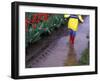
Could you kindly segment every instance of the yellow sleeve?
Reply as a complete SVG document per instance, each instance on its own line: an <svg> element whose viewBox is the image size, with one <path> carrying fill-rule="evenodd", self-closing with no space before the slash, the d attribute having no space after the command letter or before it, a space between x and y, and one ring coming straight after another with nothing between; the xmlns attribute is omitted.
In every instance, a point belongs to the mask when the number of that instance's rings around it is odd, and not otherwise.
<svg viewBox="0 0 100 81"><path fill-rule="evenodd" d="M78 15L80 21L83 23L84 21L81 15Z"/></svg>
<svg viewBox="0 0 100 81"><path fill-rule="evenodd" d="M66 18L70 17L70 14L64 14L64 18Z"/></svg>

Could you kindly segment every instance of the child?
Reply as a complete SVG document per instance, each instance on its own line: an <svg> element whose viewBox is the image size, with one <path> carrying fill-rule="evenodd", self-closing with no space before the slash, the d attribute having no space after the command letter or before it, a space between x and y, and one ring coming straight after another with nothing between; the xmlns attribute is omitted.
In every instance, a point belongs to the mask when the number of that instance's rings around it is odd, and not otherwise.
<svg viewBox="0 0 100 81"><path fill-rule="evenodd" d="M83 20L81 15L69 15L65 14L64 17L64 18L68 18L68 26L70 37L69 39L70 45L74 45L75 35L76 37L76 32L78 29L78 27L79 21L83 23Z"/></svg>

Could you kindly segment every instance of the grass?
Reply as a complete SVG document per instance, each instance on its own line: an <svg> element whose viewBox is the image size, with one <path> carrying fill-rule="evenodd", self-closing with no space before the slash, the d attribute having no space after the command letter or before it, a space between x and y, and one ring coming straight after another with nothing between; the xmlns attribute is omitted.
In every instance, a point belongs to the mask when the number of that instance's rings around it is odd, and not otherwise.
<svg viewBox="0 0 100 81"><path fill-rule="evenodd" d="M84 50L80 59L79 62L80 65L89 65L89 48L88 48Z"/></svg>

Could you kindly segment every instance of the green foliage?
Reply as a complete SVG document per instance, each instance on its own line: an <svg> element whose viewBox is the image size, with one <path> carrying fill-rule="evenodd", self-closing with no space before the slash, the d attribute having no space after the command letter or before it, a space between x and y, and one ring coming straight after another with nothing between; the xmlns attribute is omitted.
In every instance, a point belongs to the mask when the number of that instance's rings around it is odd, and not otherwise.
<svg viewBox="0 0 100 81"><path fill-rule="evenodd" d="M50 34L55 30L53 29L61 27L61 24L65 23L64 22L63 14L50 14L48 20L46 21L41 21L38 23L32 23L28 25L28 30L25 35L26 37L25 41L26 39L26 48L28 45L28 43L32 43L37 42L40 38L41 40L41 34L46 33ZM26 13L25 15L28 19L32 19L32 15L34 14L31 13ZM33 27L35 24L36 28Z"/></svg>
<svg viewBox="0 0 100 81"><path fill-rule="evenodd" d="M85 49L85 51L83 52L79 62L81 66L82 65L89 65L89 49Z"/></svg>

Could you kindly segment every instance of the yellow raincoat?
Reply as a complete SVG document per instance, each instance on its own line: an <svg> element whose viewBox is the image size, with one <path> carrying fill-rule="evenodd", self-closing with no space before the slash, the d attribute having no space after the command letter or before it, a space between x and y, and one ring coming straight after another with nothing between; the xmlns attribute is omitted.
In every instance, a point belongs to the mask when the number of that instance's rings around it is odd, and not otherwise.
<svg viewBox="0 0 100 81"><path fill-rule="evenodd" d="M78 18L80 19L78 20L77 18L69 18L68 24L68 28L73 30L76 31L78 30L78 28L79 20L81 21L82 23L83 21L82 16L80 15L78 15ZM71 15L64 15L65 18L69 17Z"/></svg>
<svg viewBox="0 0 100 81"><path fill-rule="evenodd" d="M68 28L73 30L76 31L78 30L78 19L72 18L70 18L68 22Z"/></svg>

